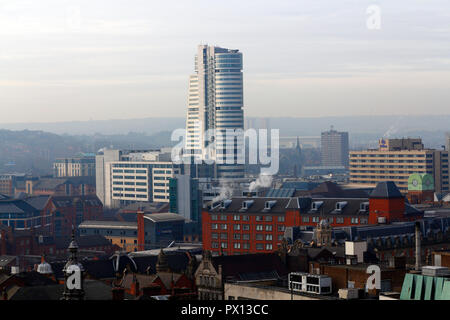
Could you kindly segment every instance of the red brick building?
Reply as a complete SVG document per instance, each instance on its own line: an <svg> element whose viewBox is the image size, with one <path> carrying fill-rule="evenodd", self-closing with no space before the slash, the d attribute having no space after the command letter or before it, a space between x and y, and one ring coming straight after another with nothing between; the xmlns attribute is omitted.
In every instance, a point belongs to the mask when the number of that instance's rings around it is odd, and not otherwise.
<svg viewBox="0 0 450 320"><path fill-rule="evenodd" d="M72 226L78 226L83 220L101 220L103 213L103 205L96 195L88 195L86 196L54 196L51 198L53 215L53 234L58 237L70 236L72 231Z"/></svg>
<svg viewBox="0 0 450 320"><path fill-rule="evenodd" d="M203 248L217 254L221 252L225 254L266 253L276 250L284 236L285 227L302 226L316 226L321 220L326 219L331 227L353 226L384 223L390 223L396 221L410 221L422 218L424 213L405 204L405 200L393 182L383 182L378 184L368 198L328 198L324 196L315 198L307 197L274 198L244 197L225 200L202 212L202 222Z"/></svg>

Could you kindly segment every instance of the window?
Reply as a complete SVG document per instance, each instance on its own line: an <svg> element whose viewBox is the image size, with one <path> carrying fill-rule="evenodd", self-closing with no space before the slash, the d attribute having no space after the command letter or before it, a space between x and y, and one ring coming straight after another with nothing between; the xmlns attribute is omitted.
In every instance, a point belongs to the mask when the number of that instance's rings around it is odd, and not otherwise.
<svg viewBox="0 0 450 320"><path fill-rule="evenodd" d="M263 221L263 217L261 216L256 216L256 221Z"/></svg>
<svg viewBox="0 0 450 320"><path fill-rule="evenodd" d="M273 248L272 244L266 244L266 250L272 250L272 246Z"/></svg>
<svg viewBox="0 0 450 320"><path fill-rule="evenodd" d="M240 224L235 224L234 226L233 224L233 229L236 230L240 230Z"/></svg>
<svg viewBox="0 0 450 320"><path fill-rule="evenodd" d="M259 231L263 231L263 225L256 225L256 230Z"/></svg>
<svg viewBox="0 0 450 320"><path fill-rule="evenodd" d="M255 237L255 239L259 241L263 240L263 234L256 234Z"/></svg>
<svg viewBox="0 0 450 320"><path fill-rule="evenodd" d="M242 229L245 231L246 231L250 230L250 226L248 224L244 224Z"/></svg>
<svg viewBox="0 0 450 320"><path fill-rule="evenodd" d="M285 226L283 225L278 225L278 231L280 232L284 232L285 230Z"/></svg>
<svg viewBox="0 0 450 320"><path fill-rule="evenodd" d="M309 217L302 217L302 222L304 222L308 223L309 221Z"/></svg>
<svg viewBox="0 0 450 320"><path fill-rule="evenodd" d="M218 216L216 215L211 215L211 220L214 220L212 221L217 220L218 220Z"/></svg>
<svg viewBox="0 0 450 320"><path fill-rule="evenodd" d="M272 235L271 234L267 234L265 240L268 241L272 241L273 239Z"/></svg>
<svg viewBox="0 0 450 320"><path fill-rule="evenodd" d="M241 245L240 247L240 243L234 243L234 249L240 249Z"/></svg>
<svg viewBox="0 0 450 320"><path fill-rule="evenodd" d="M227 230L227 224L221 224L221 229L223 230Z"/></svg>
<svg viewBox="0 0 450 320"><path fill-rule="evenodd" d="M272 221L272 216L269 216L269 215L265 217L265 221L270 221L268 222Z"/></svg>
<svg viewBox="0 0 450 320"><path fill-rule="evenodd" d="M238 240L240 240L241 236L240 234L236 233L234 234L233 235L233 239Z"/></svg>
<svg viewBox="0 0 450 320"><path fill-rule="evenodd" d="M222 248L225 249L227 248L227 243L226 242L222 242L221 245Z"/></svg>
<svg viewBox="0 0 450 320"><path fill-rule="evenodd" d="M239 221L240 220L240 216L238 215L234 215L233 217L234 221Z"/></svg>
<svg viewBox="0 0 450 320"><path fill-rule="evenodd" d="M257 243L256 246L256 250L263 250L264 249L264 245L261 243Z"/></svg>
<svg viewBox="0 0 450 320"><path fill-rule="evenodd" d="M247 215L243 215L242 218L243 221L249 221L249 216Z"/></svg>
<svg viewBox="0 0 450 320"><path fill-rule="evenodd" d="M337 217L336 219L336 223L344 223L344 218L340 217Z"/></svg>
<svg viewBox="0 0 450 320"><path fill-rule="evenodd" d="M220 220L225 221L227 220L227 216L225 215L221 215L220 218Z"/></svg>
<svg viewBox="0 0 450 320"><path fill-rule="evenodd" d="M218 224L212 224L211 227L213 230L216 229L218 229Z"/></svg>
<svg viewBox="0 0 450 320"><path fill-rule="evenodd" d="M219 248L219 246L218 242L212 242L212 248Z"/></svg>
<svg viewBox="0 0 450 320"><path fill-rule="evenodd" d="M218 239L218 234L216 233L212 233L211 236L212 239Z"/></svg>
<svg viewBox="0 0 450 320"><path fill-rule="evenodd" d="M220 235L220 239L225 240L227 239L227 233L221 233Z"/></svg>
<svg viewBox="0 0 450 320"><path fill-rule="evenodd" d="M285 222L285 217L283 216L278 216L278 222Z"/></svg>
<svg viewBox="0 0 450 320"><path fill-rule="evenodd" d="M243 234L242 238L244 239L242 240L250 240L250 235L248 234Z"/></svg>
<svg viewBox="0 0 450 320"><path fill-rule="evenodd" d="M272 231L272 225L266 225L266 231Z"/></svg>

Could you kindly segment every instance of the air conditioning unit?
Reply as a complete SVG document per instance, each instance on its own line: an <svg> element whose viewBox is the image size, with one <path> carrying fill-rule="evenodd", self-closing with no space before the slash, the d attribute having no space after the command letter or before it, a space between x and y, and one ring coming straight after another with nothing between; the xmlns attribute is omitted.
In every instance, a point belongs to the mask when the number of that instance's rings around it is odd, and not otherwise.
<svg viewBox="0 0 450 320"><path fill-rule="evenodd" d="M303 293L323 295L327 294L331 294L332 290L332 281L331 277L324 275L318 275L298 272L294 272L289 274L289 280L288 284L290 290Z"/></svg>

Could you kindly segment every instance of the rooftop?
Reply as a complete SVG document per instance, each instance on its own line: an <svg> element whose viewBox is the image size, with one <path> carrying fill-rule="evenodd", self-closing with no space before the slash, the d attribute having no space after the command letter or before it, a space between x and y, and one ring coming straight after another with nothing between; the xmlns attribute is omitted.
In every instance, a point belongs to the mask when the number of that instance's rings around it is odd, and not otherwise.
<svg viewBox="0 0 450 320"><path fill-rule="evenodd" d="M121 221L101 221L87 220L82 222L79 226L79 228L99 228L118 229L126 229L137 230L137 222Z"/></svg>
<svg viewBox="0 0 450 320"><path fill-rule="evenodd" d="M152 214L146 214L145 213L144 218L149 220L153 222L160 222L179 221L183 221L185 220L184 217L178 214L172 213L154 213Z"/></svg>

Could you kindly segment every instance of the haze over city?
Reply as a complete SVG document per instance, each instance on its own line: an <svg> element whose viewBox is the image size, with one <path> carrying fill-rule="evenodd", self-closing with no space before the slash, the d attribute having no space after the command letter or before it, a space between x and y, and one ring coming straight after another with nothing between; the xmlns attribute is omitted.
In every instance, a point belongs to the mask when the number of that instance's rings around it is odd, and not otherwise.
<svg viewBox="0 0 450 320"><path fill-rule="evenodd" d="M196 45L201 43L239 49L243 53L244 69L245 116L320 117L324 116L426 114L449 114L450 80L449 1L443 1L250 1L166 1L68 1L44 0L38 1L0 1L0 89L2 118L1 123L48 122L139 118L146 117L186 117L188 78L192 73ZM373 3L380 8L381 29L369 29L366 22L370 15L365 11Z"/></svg>

